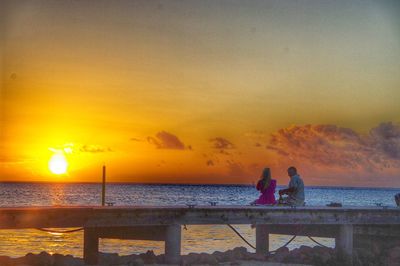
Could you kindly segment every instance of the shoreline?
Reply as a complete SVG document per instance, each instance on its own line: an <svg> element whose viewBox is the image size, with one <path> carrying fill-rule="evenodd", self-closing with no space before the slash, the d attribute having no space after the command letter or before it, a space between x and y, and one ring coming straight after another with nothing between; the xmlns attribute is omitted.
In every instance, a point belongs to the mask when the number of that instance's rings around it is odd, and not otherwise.
<svg viewBox="0 0 400 266"><path fill-rule="evenodd" d="M244 247L239 247L223 252L216 251L211 254L207 253L190 253L186 255L182 255L180 264L174 264L176 265L252 265L256 266L261 265L279 266L288 265L348 265L350 260L332 248L301 246L290 251L287 247L280 247L274 254L262 255L250 252ZM7 266L85 266L84 259L70 255L52 254L43 251L37 254L29 253L22 257L15 258L11 258L7 256L0 256L0 265ZM354 265L387 265L392 266L400 264L400 245L387 249L380 248L366 249L360 249L356 250L352 260ZM164 258L164 254L156 255L150 250L145 253L121 256L116 253L99 253L99 265L110 266L117 266L165 265Z"/></svg>

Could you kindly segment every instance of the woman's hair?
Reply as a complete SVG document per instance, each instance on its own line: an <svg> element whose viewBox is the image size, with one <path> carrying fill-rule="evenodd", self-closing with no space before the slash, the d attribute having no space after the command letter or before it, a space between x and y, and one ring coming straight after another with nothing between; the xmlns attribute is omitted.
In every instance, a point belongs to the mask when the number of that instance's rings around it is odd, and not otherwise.
<svg viewBox="0 0 400 266"><path fill-rule="evenodd" d="M269 184L270 186L271 178L271 173L270 168L264 168L262 175L262 177L264 185L264 189L268 188Z"/></svg>

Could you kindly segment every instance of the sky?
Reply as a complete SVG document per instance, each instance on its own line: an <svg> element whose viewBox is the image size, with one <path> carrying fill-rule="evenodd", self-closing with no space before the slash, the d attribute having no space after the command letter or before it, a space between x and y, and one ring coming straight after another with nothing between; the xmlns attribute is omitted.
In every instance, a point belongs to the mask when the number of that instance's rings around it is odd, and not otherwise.
<svg viewBox="0 0 400 266"><path fill-rule="evenodd" d="M400 1L216 1L66 1L1 1L0 32L1 115L0 120L0 181L97 182L101 180L101 166L107 165L107 180L111 182L252 184L258 179L264 167L270 167L274 178L282 185L288 182L286 168L296 166L306 185L339 186L400 187L400 23ZM54 174L49 169L49 162L54 155L62 156L68 164L66 174Z"/></svg>

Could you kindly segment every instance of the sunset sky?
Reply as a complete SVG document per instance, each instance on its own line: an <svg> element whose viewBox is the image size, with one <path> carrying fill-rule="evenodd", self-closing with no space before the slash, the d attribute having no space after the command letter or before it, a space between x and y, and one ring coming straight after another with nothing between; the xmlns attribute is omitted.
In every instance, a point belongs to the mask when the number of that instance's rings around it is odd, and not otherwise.
<svg viewBox="0 0 400 266"><path fill-rule="evenodd" d="M0 76L1 80L0 111L0 181L96 182L101 180L101 165L107 164L108 181L123 182L178 183L250 183L256 181L264 167L271 167L273 177L282 185L288 183L287 166L295 165L307 185L400 187L400 1L150 1L22 1L0 1ZM58 175L49 170L49 161L55 154L65 157L68 164L67 173Z"/></svg>

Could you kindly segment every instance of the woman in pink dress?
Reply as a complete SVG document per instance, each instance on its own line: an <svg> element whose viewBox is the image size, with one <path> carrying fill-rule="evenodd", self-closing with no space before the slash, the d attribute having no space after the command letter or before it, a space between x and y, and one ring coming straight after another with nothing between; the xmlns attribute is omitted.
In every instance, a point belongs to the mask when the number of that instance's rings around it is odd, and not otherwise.
<svg viewBox="0 0 400 266"><path fill-rule="evenodd" d="M276 187L276 180L272 179L271 176L271 172L269 168L265 168L257 184L256 188L260 191L261 195L258 199L254 201L254 204L260 204L264 205L269 204L276 204L275 196L274 195Z"/></svg>

